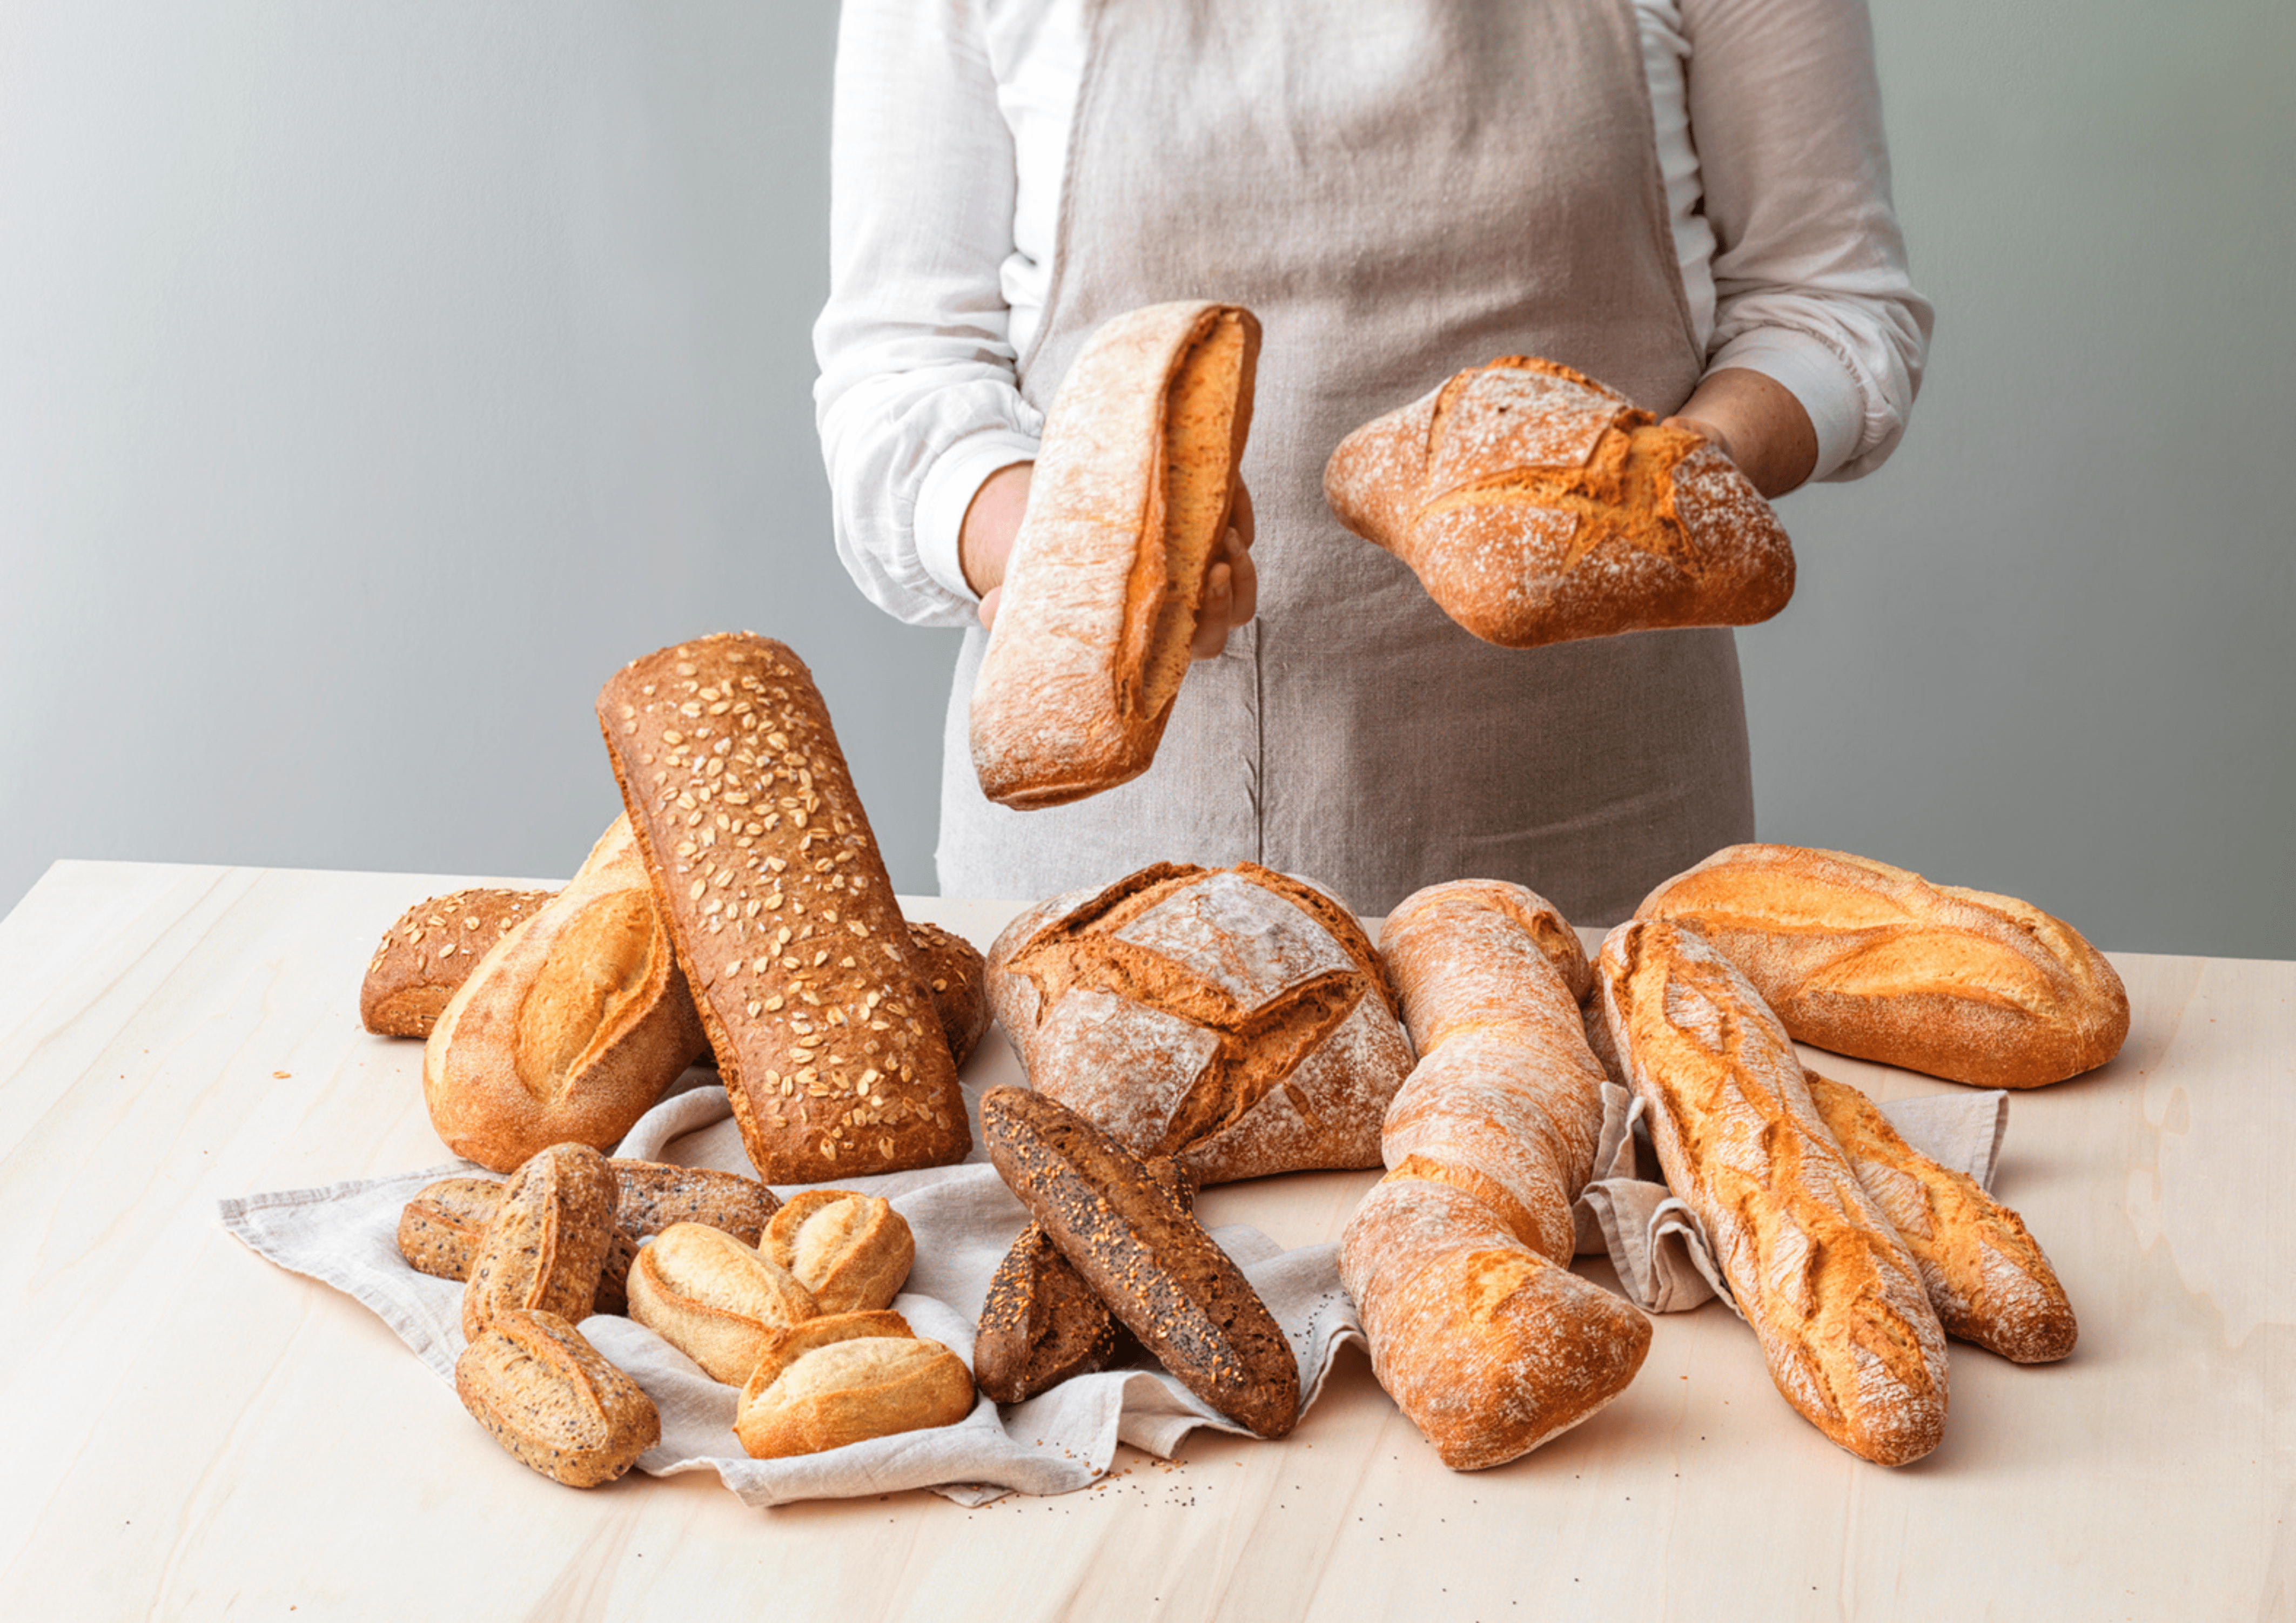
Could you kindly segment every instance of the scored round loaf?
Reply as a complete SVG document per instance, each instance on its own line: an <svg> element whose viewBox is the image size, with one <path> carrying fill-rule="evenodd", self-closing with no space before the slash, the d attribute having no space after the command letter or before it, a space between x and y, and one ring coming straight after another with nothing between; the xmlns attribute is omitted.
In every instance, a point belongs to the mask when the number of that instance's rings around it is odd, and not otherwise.
<svg viewBox="0 0 2296 1623"><path fill-rule="evenodd" d="M425 1043L423 1094L435 1129L450 1150L493 1170L508 1171L547 1144L576 1140L603 1151L613 1147L704 1050L704 1038L652 898L650 881L626 816L610 825L569 886L496 942L450 999Z"/></svg>
<svg viewBox="0 0 2296 1623"><path fill-rule="evenodd" d="M1859 1180L1909 1247L1946 1332L2021 1364L2059 1360L2073 1351L2078 1324L2062 1284L2021 1217L1965 1175L1944 1167L1912 1148L1866 1094L1804 1069L1812 1100L1857 1172Z"/></svg>
<svg viewBox="0 0 2296 1623"><path fill-rule="evenodd" d="M820 1313L831 1315L884 1308L890 1305L908 1276L915 1256L914 1238L906 1219L882 1197L840 1190L816 1189L798 1193L773 1216L758 1249L804 1284Z"/></svg>
<svg viewBox="0 0 2296 1623"><path fill-rule="evenodd" d="M2072 927L2017 898L1931 883L1912 872L1847 853L1769 844L1726 847L1653 889L1636 914L1691 927L1742 971L1796 1039L1823 1049L1987 1087L2029 1088L2058 1081L2107 1062L2125 1041L2130 1018L2126 991L2113 966Z"/></svg>
<svg viewBox="0 0 2296 1623"><path fill-rule="evenodd" d="M1249 863L1224 870L1157 864L1097 892L1064 895L1020 915L1000 936L989 953L989 995L1033 1087L1078 1111L1136 1156L1178 1156L1196 1183L1212 1184L1285 1171L1378 1165L1381 1120L1413 1062L1379 956L1348 909L1313 884Z"/></svg>
<svg viewBox="0 0 2296 1623"><path fill-rule="evenodd" d="M917 955L823 700L803 662L783 644L746 634L723 634L677 645L633 661L605 684L597 715L641 850L751 1161L765 1182L807 1184L961 1161L970 1149L970 1126L948 1043L920 977Z"/></svg>
<svg viewBox="0 0 2296 1623"><path fill-rule="evenodd" d="M1228 528L1235 473L1249 429L1259 327L1241 307L1187 300L1131 310L1100 326L1074 358L1046 414L1023 520L1006 562L998 609L970 704L970 744L980 783L988 798L1019 808L1062 804L1128 781L1148 768L1184 677L1212 558Z"/></svg>
<svg viewBox="0 0 2296 1623"><path fill-rule="evenodd" d="M477 963L501 938L547 903L554 892L482 888L465 889L417 902L396 922L379 944L362 982L359 1010L365 1029L377 1035L426 1038L445 1006Z"/></svg>
<svg viewBox="0 0 2296 1623"><path fill-rule="evenodd" d="M535 1309L576 1322L591 1313L614 1234L615 1180L604 1157L586 1144L568 1143L544 1149L521 1166L502 1190L500 1203L472 1257L462 1303L462 1330L466 1340L474 1340L488 1321L507 1309Z"/></svg>
<svg viewBox="0 0 2296 1623"><path fill-rule="evenodd" d="M660 1415L654 1404L627 1374L612 1365L565 1319L549 1312L511 1309L497 1315L456 1358L455 1390L466 1408L513 1458L565 1486L587 1488L617 1479L660 1439Z"/></svg>
<svg viewBox="0 0 2296 1623"><path fill-rule="evenodd" d="M777 1335L762 1354L738 1399L734 1430L746 1452L757 1458L790 1458L920 1429L953 1424L965 1418L974 1405L974 1384L961 1358L938 1341L917 1337L900 1314L882 1310L824 1316Z"/></svg>
<svg viewBox="0 0 2296 1623"><path fill-rule="evenodd" d="M816 1316L817 1307L804 1286L770 1258L727 1234L698 1224L673 1224L641 1250L628 1275L629 1317L652 1330L718 1381L737 1387L746 1381L773 1334Z"/></svg>
<svg viewBox="0 0 2296 1623"><path fill-rule="evenodd" d="M1694 432L1665 427L1615 391L1562 365L1534 357L1505 357L1455 375L1425 396L1355 430L1333 451L1324 473L1327 504L1342 525L1408 564L1437 603L1469 633L1500 646L1524 648L1644 629L1756 623L1777 613L1792 595L1794 568L1791 545L1767 501L1728 460Z"/></svg>
<svg viewBox="0 0 2296 1623"><path fill-rule="evenodd" d="M1947 1340L1915 1261L1817 1111L1787 1032L1743 975L1693 930L1660 919L1623 922L1607 936L1598 963L1599 994L1628 1084L1647 1105L1650 1135L1670 1191L1698 1216L1738 1310L1757 1335L1775 1385L1787 1401L1835 1443L1866 1459L1897 1466L1930 1453L1941 1439L1948 1402Z"/></svg>
<svg viewBox="0 0 2296 1623"><path fill-rule="evenodd" d="M1007 1086L989 1089L980 1105L983 1137L993 1165L1073 1267L1152 1357L1209 1406L1262 1438L1283 1437L1297 1423L1300 1393L1297 1362L1282 1329L1252 1286L1193 1216L1129 1152L1088 1121L1041 1093Z"/></svg>

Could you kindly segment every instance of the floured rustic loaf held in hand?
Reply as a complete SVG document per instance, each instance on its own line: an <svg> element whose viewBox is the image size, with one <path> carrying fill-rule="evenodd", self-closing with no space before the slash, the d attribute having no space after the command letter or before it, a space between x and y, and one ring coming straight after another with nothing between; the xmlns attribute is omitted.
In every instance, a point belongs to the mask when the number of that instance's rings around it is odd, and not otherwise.
<svg viewBox="0 0 2296 1623"><path fill-rule="evenodd" d="M2062 1285L2021 1217L1965 1175L1941 1166L1908 1145L1876 1104L1861 1091L1804 1069L1812 1100L1871 1194L1911 1250L1946 1332L2021 1364L2052 1362L2070 1354L2078 1337L2077 1323Z"/></svg>
<svg viewBox="0 0 2296 1623"><path fill-rule="evenodd" d="M653 1403L628 1375L612 1365L565 1319L553 1313L514 1309L496 1315L455 1362L455 1390L467 1409L514 1459L568 1487L587 1488L617 1479L660 1439L660 1415Z"/></svg>
<svg viewBox="0 0 2296 1623"><path fill-rule="evenodd" d="M983 1139L994 1166L1080 1276L1163 1366L1211 1408L1262 1438L1282 1437L1296 1424L1300 1396L1298 1364L1283 1332L1250 1283L1190 1212L1129 1152L1085 1119L1040 1093L1008 1086L991 1089L981 1100Z"/></svg>
<svg viewBox="0 0 2296 1623"><path fill-rule="evenodd" d="M1792 546L1767 503L1731 462L1694 432L1664 427L1615 391L1561 364L1513 356L1457 374L1422 398L1356 430L1334 451L1324 474L1327 503L1341 524L1407 563L1439 605L1472 635L1501 646L1522 648L1652 628L1755 624L1780 611L1795 584Z"/></svg>
<svg viewBox="0 0 2296 1623"><path fill-rule="evenodd" d="M474 1340L488 1323L508 1309L538 1309L576 1323L593 1310L601 1275L612 1243L616 1195L615 1179L605 1158L584 1143L567 1143L539 1152L518 1169L503 1189L500 1203L472 1257L463 1298L461 1322L465 1340Z"/></svg>
<svg viewBox="0 0 2296 1623"><path fill-rule="evenodd" d="M750 1159L766 1182L805 1184L960 1161L970 1149L970 1129L949 1045L918 971L916 954L824 703L804 664L783 644L744 634L711 636L636 660L606 684L597 709L627 807Z"/></svg>
<svg viewBox="0 0 2296 1623"><path fill-rule="evenodd" d="M1601 1070L1587 1049L1569 975L1583 980L1587 967L1575 934L1544 898L1505 881L1464 881L1427 888L1403 900L1385 922L1381 944L1422 1057L1389 1111L1383 1137L1389 1175L1368 1193L1341 1238L1341 1275L1364 1320L1376 1377L1452 1469L1482 1469L1515 1458L1591 1416L1622 1392L1644 1363L1652 1335L1649 1321L1622 1298L1569 1271L1576 1238L1571 1206L1591 1176L1603 1119Z"/></svg>
<svg viewBox="0 0 2296 1623"><path fill-rule="evenodd" d="M704 1050L703 1036L653 902L648 876L626 816L614 821L569 886L496 943L447 1003L427 1040L423 1060L423 1092L433 1126L449 1149L493 1170L507 1172L548 1144L575 1140L602 1150L612 1148Z"/></svg>
<svg viewBox="0 0 2296 1623"><path fill-rule="evenodd" d="M1886 1465L1904 1464L1931 1451L1941 1439L1948 1401L1947 1342L1915 1261L1817 1112L1788 1034L1741 972L1692 930L1664 921L1628 920L1607 937L1598 963L1599 994L1628 1084L1646 1102L1651 1138L1671 1191L1697 1214L1740 1312L1757 1334L1776 1389L1806 1418L1844 1449Z"/></svg>
<svg viewBox="0 0 2296 1623"><path fill-rule="evenodd" d="M1065 895L1023 914L1002 933L989 954L989 996L1034 1087L1084 1114L1137 1156L1177 1156L1198 1184L1213 1184L1283 1171L1378 1165L1381 1120L1413 1062L1378 955L1349 910L1317 887L1248 863L1228 870L1157 864L1098 892Z"/></svg>
<svg viewBox="0 0 2296 1623"><path fill-rule="evenodd" d="M971 746L981 789L990 799L1021 808L1069 802L1132 779L1148 768L1184 677L1211 561L1228 526L1234 481L1250 422L1259 325L1237 306L1185 301L1136 309L1101 326L1070 365L1047 414L1023 521L1009 555L998 608L971 704Z"/></svg>
<svg viewBox="0 0 2296 1623"><path fill-rule="evenodd" d="M360 1015L366 1030L382 1036L427 1037L444 1007L479 962L503 936L539 910L554 892L472 888L416 903L396 922L379 944L362 982Z"/></svg>
<svg viewBox="0 0 2296 1623"><path fill-rule="evenodd" d="M2123 983L2106 958L2068 924L2016 898L1933 883L1903 869L1846 853L1755 843L1726 848L1652 890L1637 914L1693 927L1744 973L1797 1040L1834 1052L1987 1087L2027 1088L2055 1082L2107 1062L2128 1035L2129 1011Z"/></svg>
<svg viewBox="0 0 2296 1623"><path fill-rule="evenodd" d="M758 1459L792 1457L914 1430L953 1424L965 1418L974 1403L974 1384L961 1358L941 1343L916 1336L902 1315L883 1310L823 1316L775 1336L744 1385L737 1405L734 1430L745 1451Z"/></svg>

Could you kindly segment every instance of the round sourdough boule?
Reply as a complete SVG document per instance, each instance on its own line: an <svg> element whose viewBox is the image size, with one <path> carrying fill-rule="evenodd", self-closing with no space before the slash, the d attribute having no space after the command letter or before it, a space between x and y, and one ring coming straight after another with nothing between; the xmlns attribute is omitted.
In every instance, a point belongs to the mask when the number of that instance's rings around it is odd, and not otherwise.
<svg viewBox="0 0 2296 1623"><path fill-rule="evenodd" d="M617 1185L604 1157L588 1145L569 1143L545 1148L521 1165L503 1190L500 1206L473 1255L462 1302L462 1327L465 1340L472 1340L489 1320L509 1308L551 1312L574 1323L592 1311L602 1272L611 1246Z"/></svg>
<svg viewBox="0 0 2296 1623"><path fill-rule="evenodd" d="M511 1308L496 1316L461 1354L455 1365L455 1390L466 1408L510 1455L530 1468L564 1485L586 1488L620 1477L660 1436L659 1412L632 1378L609 1363L566 1320L554 1314Z"/></svg>
<svg viewBox="0 0 2296 1623"><path fill-rule="evenodd" d="M804 1286L779 1265L730 1235L698 1224L675 1224L641 1249L628 1277L629 1317L655 1332L721 1383L738 1386L747 1380L774 1334L817 1316L817 1307Z"/></svg>
<svg viewBox="0 0 2296 1623"><path fill-rule="evenodd" d="M443 1009L473 968L497 941L548 902L554 892L473 888L425 899L408 908L383 936L370 963L361 988L360 1010L363 1026L375 1035L426 1038Z"/></svg>
<svg viewBox="0 0 2296 1623"><path fill-rule="evenodd" d="M972 1412L974 1384L961 1358L939 1342L916 1337L901 1316L887 1310L829 1316L800 1325L775 1339L745 1383L736 1409L735 1433L747 1453L757 1458L782 1458L818 1452L896 1433L956 1423Z"/></svg>
<svg viewBox="0 0 2296 1623"><path fill-rule="evenodd" d="M758 1249L802 1283L823 1314L838 1314L886 1307L898 1292L913 1266L915 1253L913 1233L905 1219L882 1198L847 1191L816 1189L801 1192L779 1209L767 1225Z"/></svg>

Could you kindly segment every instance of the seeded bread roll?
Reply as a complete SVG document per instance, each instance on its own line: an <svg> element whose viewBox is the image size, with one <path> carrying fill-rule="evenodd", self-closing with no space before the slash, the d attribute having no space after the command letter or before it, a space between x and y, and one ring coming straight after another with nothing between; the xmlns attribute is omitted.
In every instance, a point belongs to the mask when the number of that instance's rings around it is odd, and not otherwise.
<svg viewBox="0 0 2296 1623"><path fill-rule="evenodd" d="M750 1156L765 1182L808 1184L962 1160L970 1148L970 1127L949 1046L919 974L914 948L821 698L805 666L783 644L742 634L711 636L637 660L607 682L597 708L618 781Z"/></svg>
<svg viewBox="0 0 2296 1623"><path fill-rule="evenodd" d="M1364 1320L1375 1376L1453 1470L1484 1469L1517 1457L1588 1418L1616 1398L1637 1373L1652 1340L1648 1319L1620 1298L1569 1271L1576 1242L1572 1205L1591 1176L1602 1121L1602 1070L1587 1049L1568 974L1585 974L1585 956L1567 922L1537 893L1503 881L1465 881L1429 887L1403 900L1385 922L1381 942L1421 1059L1388 1111L1382 1141L1389 1175L1368 1193L1341 1239L1341 1275Z"/></svg>
<svg viewBox="0 0 2296 1623"><path fill-rule="evenodd" d="M382 938L365 973L359 999L362 1024L372 1033L392 1037L427 1037L447 1004L480 959L503 936L540 909L554 892L473 888L424 900L409 908Z"/></svg>
<svg viewBox="0 0 2296 1623"><path fill-rule="evenodd" d="M906 928L918 953L918 972L929 993L956 1065L962 1067L977 1047L992 1022L986 985L986 963L982 953L964 938L929 922L910 920Z"/></svg>
<svg viewBox="0 0 2296 1623"><path fill-rule="evenodd" d="M900 1432L956 1423L972 1412L974 1382L959 1357L939 1342L917 1337L902 1316L888 1310L825 1316L775 1336L743 1387L736 1409L735 1431L746 1452L758 1458L783 1458L814 1453Z"/></svg>
<svg viewBox="0 0 2296 1623"><path fill-rule="evenodd" d="M642 1248L629 1273L629 1317L654 1331L718 1381L737 1386L746 1381L773 1333L817 1316L816 1305L803 1285L770 1258L720 1232L697 1224L676 1224Z"/></svg>
<svg viewBox="0 0 2296 1623"><path fill-rule="evenodd" d="M1476 637L1520 649L1651 628L1754 624L1780 611L1795 583L1792 546L1767 502L1730 462L1694 432L1662 427L1617 392L1559 363L1512 356L1457 374L1427 395L1355 430L1334 451L1324 473L1327 504L1343 526L1401 558L1443 610Z"/></svg>
<svg viewBox="0 0 2296 1623"><path fill-rule="evenodd" d="M554 1481L581 1488L619 1478L660 1436L659 1411L630 1377L607 1362L566 1319L547 1312L511 1309L496 1315L459 1356L455 1367L455 1390L467 1409L512 1457Z"/></svg>
<svg viewBox="0 0 2296 1623"><path fill-rule="evenodd" d="M626 816L611 824L566 889L496 943L447 1004L425 1045L423 1093L434 1127L449 1149L492 1170L508 1171L546 1145L572 1140L611 1150L703 1050L703 1037L652 898L649 880Z"/></svg>
<svg viewBox="0 0 2296 1623"><path fill-rule="evenodd" d="M1972 1179L1922 1155L1903 1139L1877 1105L1862 1092L1804 1069L1812 1100L1872 1196L1910 1249L1946 1332L2021 1364L2051 1362L2070 1355L2078 1338L2077 1322L2060 1281L2018 1214L1998 1202Z"/></svg>
<svg viewBox="0 0 2296 1623"><path fill-rule="evenodd" d="M1789 1403L1833 1441L1866 1459L1896 1466L1927 1455L1941 1439L1948 1396L1946 1340L1915 1260L1817 1112L1787 1033L1742 973L1692 930L1664 921L1628 920L1606 938L1597 969L1604 1012L1630 1086L1646 1102L1651 1137L1671 1191L1697 1214L1739 1310L1758 1337L1775 1386Z"/></svg>
<svg viewBox="0 0 2296 1623"><path fill-rule="evenodd" d="M1178 1156L1196 1180L1208 1184L1284 1171L1377 1165L1382 1118L1413 1062L1379 956L1348 909L1313 884L1248 863L1226 870L1157 864L1101 890L1059 897L1014 919L990 949L989 995L1033 1087L1079 1111L1136 1156Z"/></svg>
<svg viewBox="0 0 2296 1623"><path fill-rule="evenodd" d="M2107 1062L2125 1041L2130 1018L2125 988L2109 961L2068 924L2016 898L1931 883L1907 871L1850 854L1775 845L1727 847L1657 888L1642 903L1636 916L1670 920L1695 930L1742 971L1798 1040L1834 1052L1987 1087L2027 1088L2055 1082Z"/></svg>
<svg viewBox="0 0 2296 1623"><path fill-rule="evenodd" d="M466 1281L472 1258L500 1207L503 1185L491 1178L452 1177L428 1184L403 1208L396 1238L402 1258L417 1271L459 1283Z"/></svg>
<svg viewBox="0 0 2296 1623"><path fill-rule="evenodd" d="M1208 1406L1260 1437L1283 1437L1296 1424L1300 1398L1298 1365L1283 1332L1250 1283L1193 1217L1155 1180L1140 1160L1083 1118L1038 1092L998 1086L981 1100L982 1131L991 1161L1070 1263L1153 1357Z"/></svg>
<svg viewBox="0 0 2296 1623"><path fill-rule="evenodd" d="M576 1322L591 1312L612 1237L617 1185L604 1157L585 1144L568 1143L541 1151L519 1168L502 1191L501 1203L472 1258L463 1299L462 1326L465 1340L473 1340L488 1322L509 1308L538 1309Z"/></svg>
<svg viewBox="0 0 2296 1623"><path fill-rule="evenodd" d="M1029 808L1071 801L1135 778L1148 768L1185 673L1211 559L1228 527L1235 474L1249 426L1259 331L1256 318L1237 306L1185 301L1136 309L1106 323L1075 357L1047 413L1025 515L1008 557L999 607L971 702L971 750L984 794L1008 806Z"/></svg>
<svg viewBox="0 0 2296 1623"><path fill-rule="evenodd" d="M611 1162L618 1182L617 1225L634 1240L648 1238L679 1222L701 1223L754 1246L782 1203L770 1189L755 1180L734 1173L617 1158Z"/></svg>

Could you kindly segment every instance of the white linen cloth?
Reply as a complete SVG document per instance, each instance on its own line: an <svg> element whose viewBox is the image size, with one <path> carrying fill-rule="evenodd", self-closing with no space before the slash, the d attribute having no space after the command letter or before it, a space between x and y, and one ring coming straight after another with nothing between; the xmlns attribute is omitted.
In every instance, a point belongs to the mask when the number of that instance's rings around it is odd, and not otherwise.
<svg viewBox="0 0 2296 1623"><path fill-rule="evenodd" d="M976 603L957 561L957 533L973 494L997 468L1034 458L1042 419L1015 387L1016 358L1029 351L1059 270L1054 253L1075 111L1085 75L1086 0L845 0L837 60L832 142L832 293L815 329L817 417L832 486L837 545L849 570L870 599L908 623L966 626ZM1863 0L1616 0L1631 7L1639 38L1676 255L1706 367L1759 370L1791 389L1809 413L1820 445L1815 479L1854 479L1881 464L1902 435L1923 364L1933 313L1912 285L1892 204L1869 22Z"/></svg>
<svg viewBox="0 0 2296 1623"><path fill-rule="evenodd" d="M637 1460L638 1470L657 1477L709 1469L750 1506L928 1488L967 1506L985 1504L1012 1491L1049 1495L1088 1487L1107 1472L1119 1441L1166 1458L1198 1426L1246 1434L1152 1365L1078 1377L1007 1411L983 1397L960 1425L891 1436L792 1460L751 1460L733 1434L737 1389L714 1381L652 1331L624 1317L594 1315L579 1327L602 1355L636 1379L660 1411L662 1439ZM370 1308L450 1388L460 1351L462 1284L415 1272L399 1254L395 1235L403 1206L427 1184L447 1176L490 1175L463 1161L392 1176L220 1201L222 1225L261 1257L343 1291ZM917 1263L894 1305L919 1335L946 1343L971 1365L976 1319L992 1275L1028 1217L979 1148L967 1164L850 1180L838 1186L885 1196L912 1226ZM1316 1398L1341 1346L1362 1337L1361 1324L1338 1278L1335 1244L1283 1250L1254 1228L1234 1225L1213 1232L1281 1324L1299 1359L1302 1412ZM633 1128L616 1154L753 1175L715 1073L692 1070L685 1080L703 1083L667 1097ZM471 1423L451 1397L441 1404L439 1423Z"/></svg>

